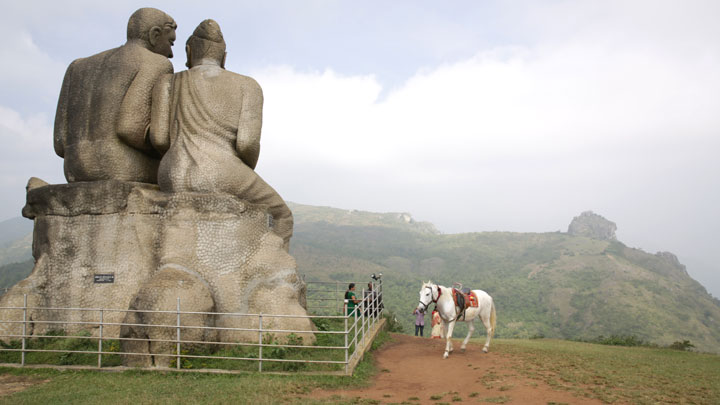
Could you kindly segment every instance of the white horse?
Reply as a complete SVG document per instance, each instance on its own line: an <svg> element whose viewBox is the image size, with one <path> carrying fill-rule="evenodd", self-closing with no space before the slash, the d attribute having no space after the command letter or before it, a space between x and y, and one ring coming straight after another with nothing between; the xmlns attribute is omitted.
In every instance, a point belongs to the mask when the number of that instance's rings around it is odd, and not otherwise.
<svg viewBox="0 0 720 405"><path fill-rule="evenodd" d="M443 358L447 358L453 350L451 339L455 324L459 317L468 324L468 333L461 346L461 350L465 350L467 343L475 329L473 321L477 318L481 319L486 329L487 335L485 344L482 351L487 354L491 339L494 334L496 322L496 315L494 303L492 297L484 291L480 290L471 290L477 296L478 302L478 307L468 307L465 311L464 316L462 316L462 308L457 307L453 298L452 289L447 287L434 284L429 281L423 284L419 294L419 303L417 307L418 310L427 311L431 303L435 303L442 321L443 334L446 340L446 347Z"/></svg>

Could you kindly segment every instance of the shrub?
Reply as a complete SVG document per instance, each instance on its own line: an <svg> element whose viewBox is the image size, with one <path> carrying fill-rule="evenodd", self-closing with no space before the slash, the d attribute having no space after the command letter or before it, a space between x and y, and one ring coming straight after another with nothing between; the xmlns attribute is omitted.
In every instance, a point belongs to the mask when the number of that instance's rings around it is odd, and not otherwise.
<svg viewBox="0 0 720 405"><path fill-rule="evenodd" d="M394 313L386 310L382 313L386 320L387 330L394 333L403 333L404 331L403 325L399 322Z"/></svg>
<svg viewBox="0 0 720 405"><path fill-rule="evenodd" d="M621 346L636 347L640 346L647 347L656 347L657 345L651 343L643 340L638 337L634 335L612 335L608 337L601 335L595 338L587 340L582 339L578 340L589 343L616 346Z"/></svg>
<svg viewBox="0 0 720 405"><path fill-rule="evenodd" d="M695 347L689 340L684 340L682 341L676 341L667 347L674 350L687 351L688 351Z"/></svg>

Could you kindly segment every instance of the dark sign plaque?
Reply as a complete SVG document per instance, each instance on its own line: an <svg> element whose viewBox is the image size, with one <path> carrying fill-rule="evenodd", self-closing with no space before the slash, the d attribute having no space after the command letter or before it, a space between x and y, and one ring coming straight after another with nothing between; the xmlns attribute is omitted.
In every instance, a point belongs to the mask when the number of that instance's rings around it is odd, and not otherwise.
<svg viewBox="0 0 720 405"><path fill-rule="evenodd" d="M112 274L94 274L94 283L114 283L114 273Z"/></svg>

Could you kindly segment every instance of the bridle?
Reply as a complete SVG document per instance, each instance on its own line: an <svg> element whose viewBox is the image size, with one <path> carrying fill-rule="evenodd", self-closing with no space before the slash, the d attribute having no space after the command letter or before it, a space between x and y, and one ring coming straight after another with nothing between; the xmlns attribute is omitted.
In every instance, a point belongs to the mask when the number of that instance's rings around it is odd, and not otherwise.
<svg viewBox="0 0 720 405"><path fill-rule="evenodd" d="M440 296L441 292L438 286L438 298L434 298L433 290L431 286L427 286L424 288L430 289L432 301L430 302L436 303ZM424 307L423 311L426 312L429 307L429 303L427 304L426 304L420 300L419 299L419 303L423 305Z"/></svg>

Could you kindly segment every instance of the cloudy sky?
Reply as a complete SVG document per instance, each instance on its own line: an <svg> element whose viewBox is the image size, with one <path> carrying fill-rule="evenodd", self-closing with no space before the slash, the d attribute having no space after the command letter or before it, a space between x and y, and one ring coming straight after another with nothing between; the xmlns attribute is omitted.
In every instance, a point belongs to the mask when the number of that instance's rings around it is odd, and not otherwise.
<svg viewBox="0 0 720 405"><path fill-rule="evenodd" d="M265 93L262 151L257 171L290 202L383 212L402 211L435 224L442 232L497 231L541 232L565 230L573 217L589 209L617 223L619 240L650 252L671 251L713 295L720 298L720 213L720 23L719 1L320 1L118 1L28 1L4 3L0 23L0 186L0 220L18 216L24 201L24 185L32 175L53 183L64 182L61 159L52 150L52 124L63 72L72 60L124 44L127 19L139 6L158 7L173 16L179 25L174 62L176 71L184 70L184 41L201 19L212 18L220 23L228 44L227 68L257 78Z"/></svg>

